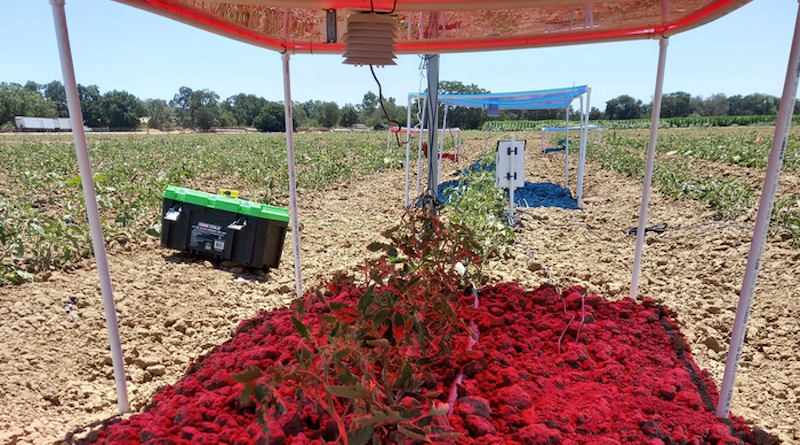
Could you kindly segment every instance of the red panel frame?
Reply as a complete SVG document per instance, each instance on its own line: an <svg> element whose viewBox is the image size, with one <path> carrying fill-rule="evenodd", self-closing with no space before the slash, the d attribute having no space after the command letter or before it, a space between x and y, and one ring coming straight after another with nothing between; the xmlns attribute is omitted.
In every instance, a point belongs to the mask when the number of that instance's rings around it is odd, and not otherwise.
<svg viewBox="0 0 800 445"><path fill-rule="evenodd" d="M665 37L700 26L716 19L749 2L751 0L717 0L707 6L673 22L657 26L604 30L575 31L544 35L518 36L483 38L415 40L399 42L396 48L397 53L418 54L427 54L482 51L553 46ZM280 52L303 53L326 53L339 54L344 51L344 45L340 43L322 43L295 41L290 41L265 35L251 30L202 11L171 0L115 0L123 3L161 15L212 32L240 41ZM344 4L351 4L345 0L339 0Z"/></svg>

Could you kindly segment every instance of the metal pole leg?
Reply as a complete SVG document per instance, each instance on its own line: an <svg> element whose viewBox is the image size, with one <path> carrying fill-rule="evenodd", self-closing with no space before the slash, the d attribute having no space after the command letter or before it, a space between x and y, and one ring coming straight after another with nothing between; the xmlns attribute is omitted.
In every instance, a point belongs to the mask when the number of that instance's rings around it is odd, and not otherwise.
<svg viewBox="0 0 800 445"><path fill-rule="evenodd" d="M125 371L113 292L95 191L91 166L84 129L82 115L72 59L64 6L65 0L50 0L52 8L70 119L77 156L95 258L97 266L110 345L119 412L124 415L129 409Z"/></svg>
<svg viewBox="0 0 800 445"><path fill-rule="evenodd" d="M668 40L665 38L660 41L660 46L655 93L653 101L653 106L645 176L643 186L643 193L641 202L633 269L630 294L631 299L637 300L638 286L640 274L642 254L652 180L655 157L655 151L662 98L663 84Z"/></svg>
<svg viewBox="0 0 800 445"><path fill-rule="evenodd" d="M411 122L411 108L412 102L410 96L408 99L406 132L407 134L406 139L406 143L405 182L405 207L409 209L410 201L409 193L410 187L410 152L411 130L412 129ZM409 25L409 34L410 32L410 23Z"/></svg>
<svg viewBox="0 0 800 445"><path fill-rule="evenodd" d="M718 417L728 418L735 380L742 351L743 343L764 247L771 217L791 123L794 104L800 80L800 10L798 12L789 60L776 127L772 144L762 193L759 203L758 212L736 314L716 413Z"/></svg>
<svg viewBox="0 0 800 445"><path fill-rule="evenodd" d="M300 235L297 196L294 141L293 138L293 123L290 76L290 57L288 51L283 53L282 58L282 64L284 88L285 123L287 146L287 150L290 197L290 204L294 258L294 262L296 291L297 298L302 298L303 294L302 271L300 244ZM284 25L283 32L285 37L288 29L289 15L289 9L284 9Z"/></svg>

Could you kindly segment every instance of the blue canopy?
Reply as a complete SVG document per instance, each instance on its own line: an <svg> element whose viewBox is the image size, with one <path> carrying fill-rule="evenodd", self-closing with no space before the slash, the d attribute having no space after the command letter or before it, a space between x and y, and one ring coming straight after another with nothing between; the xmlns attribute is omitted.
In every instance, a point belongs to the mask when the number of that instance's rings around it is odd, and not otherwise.
<svg viewBox="0 0 800 445"><path fill-rule="evenodd" d="M584 85L566 88L535 91L503 93L469 94L438 94L439 101L447 105L473 107L487 109L513 109L517 110L565 108L577 97L585 93L588 87ZM410 93L408 98L425 98L427 93Z"/></svg>

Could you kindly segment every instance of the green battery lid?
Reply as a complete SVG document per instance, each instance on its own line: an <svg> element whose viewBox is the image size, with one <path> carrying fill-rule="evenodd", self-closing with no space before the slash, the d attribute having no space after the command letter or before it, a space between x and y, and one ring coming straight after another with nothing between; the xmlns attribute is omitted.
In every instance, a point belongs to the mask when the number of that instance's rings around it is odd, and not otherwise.
<svg viewBox="0 0 800 445"><path fill-rule="evenodd" d="M214 209L265 219L284 222L288 222L290 220L288 212L286 209L234 198L173 186L168 186L163 194L163 198L187 203Z"/></svg>

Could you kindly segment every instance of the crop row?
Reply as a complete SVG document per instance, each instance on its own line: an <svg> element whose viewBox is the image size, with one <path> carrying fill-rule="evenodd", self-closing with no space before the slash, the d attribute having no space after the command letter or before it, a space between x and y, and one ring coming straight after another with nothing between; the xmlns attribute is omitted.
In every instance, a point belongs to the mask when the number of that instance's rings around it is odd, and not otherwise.
<svg viewBox="0 0 800 445"><path fill-rule="evenodd" d="M676 199L691 199L705 201L717 212L717 216L724 219L734 219L746 213L755 206L755 190L740 179L698 178L693 172L694 166L686 160L679 159L673 162L657 164L654 171L653 184L661 193ZM644 178L646 158L644 150L631 149L621 145L605 143L589 143L587 147L587 158L598 162L604 169L616 171L632 177ZM772 226L788 230L792 235L795 241L800 240L800 193L778 197L772 216Z"/></svg>
<svg viewBox="0 0 800 445"><path fill-rule="evenodd" d="M241 190L243 198L274 205L288 206L288 173L285 138L278 134L254 135L182 135L98 137L90 139L90 156L92 160L95 188L106 237L132 239L158 234L161 208L161 195L168 184L216 192L212 187ZM74 146L68 137L49 137L21 136L2 140L0 148L3 170L0 183L0 283L28 281L40 273L90 254L91 246ZM317 188L361 174L402 166L400 149L386 153L384 133L351 133L347 134L297 134L296 139L296 160L298 172L298 188Z"/></svg>
<svg viewBox="0 0 800 445"><path fill-rule="evenodd" d="M713 134L700 137L694 137L686 135L669 135L659 136L656 151L670 155L679 155L685 157L727 163L747 167L766 168L772 141L771 133L763 136L758 132L753 131L745 134ZM787 142L783 167L783 171L796 171L800 166L800 136L792 133ZM613 134L604 136L604 143L611 145L625 146L643 150L648 146L647 138L639 138Z"/></svg>
<svg viewBox="0 0 800 445"><path fill-rule="evenodd" d="M777 117L773 115L766 115L762 116L701 116L666 118L660 119L659 128L721 127L761 125L775 125ZM483 124L483 130L487 132L490 128L497 131L507 131L540 130L545 127L565 127L565 120L545 120L539 121L518 120L514 121L488 121ZM605 129L644 129L649 128L651 123L650 119L630 119L628 120L592 120L589 124L601 126ZM793 123L800 123L800 116L793 116ZM571 121L569 125L574 126L578 125L577 121Z"/></svg>

